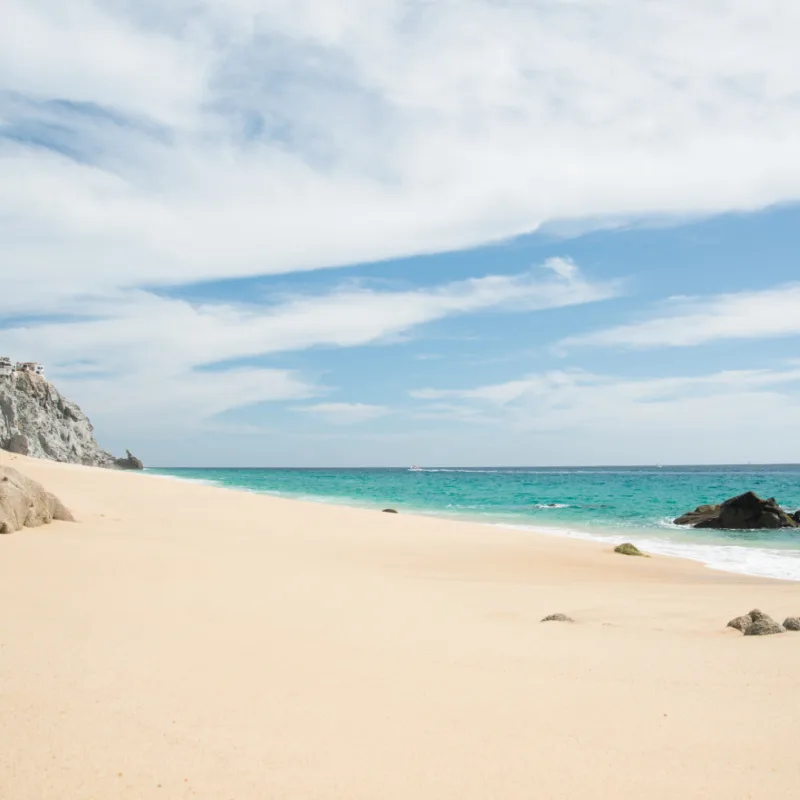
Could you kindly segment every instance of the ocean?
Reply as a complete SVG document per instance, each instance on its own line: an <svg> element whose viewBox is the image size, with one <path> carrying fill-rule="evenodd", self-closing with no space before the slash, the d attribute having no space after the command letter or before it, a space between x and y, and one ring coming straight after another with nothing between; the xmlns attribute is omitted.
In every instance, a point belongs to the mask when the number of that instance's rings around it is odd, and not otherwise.
<svg viewBox="0 0 800 800"><path fill-rule="evenodd" d="M541 468L425 468L413 471L406 469L152 469L147 472L272 495L377 509L391 507L400 511L463 519L521 529L534 528L552 535L596 540L614 544L629 540L647 552L693 559L717 570L800 581L800 529L771 531L715 531L680 528L671 522L676 516L701 504L718 502L751 489L764 497L775 497L784 508L793 511L800 508L800 465L752 465L740 466Z"/></svg>

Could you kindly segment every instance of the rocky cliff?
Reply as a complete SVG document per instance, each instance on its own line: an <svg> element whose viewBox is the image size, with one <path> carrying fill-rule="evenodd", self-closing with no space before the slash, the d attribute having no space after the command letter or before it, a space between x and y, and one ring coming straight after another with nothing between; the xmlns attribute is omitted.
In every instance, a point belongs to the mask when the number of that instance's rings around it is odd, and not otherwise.
<svg viewBox="0 0 800 800"><path fill-rule="evenodd" d="M132 457L119 459L100 448L95 439L90 421L77 405L65 399L46 378L29 372L14 372L12 376L0 378L0 447L17 453L64 462L106 467L141 468L140 462Z"/></svg>

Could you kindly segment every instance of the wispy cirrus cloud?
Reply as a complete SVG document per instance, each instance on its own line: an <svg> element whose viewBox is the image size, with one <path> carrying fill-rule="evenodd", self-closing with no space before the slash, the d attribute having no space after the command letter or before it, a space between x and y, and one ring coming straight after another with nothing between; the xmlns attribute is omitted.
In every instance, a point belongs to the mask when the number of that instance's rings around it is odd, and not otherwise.
<svg viewBox="0 0 800 800"><path fill-rule="evenodd" d="M544 222L692 214L755 208L800 197L799 56L794 34L800 24L800 6L779 0L757 6L748 0L677 0L669 4L618 0L536 4L467 0L459 4L395 0L216 0L122 3L107 0L6 0L0 39L0 235L4 243L4 268L15 277L15 293L35 297L150 284L177 283L318 268L465 247L534 230Z"/></svg>
<svg viewBox="0 0 800 800"><path fill-rule="evenodd" d="M327 391L314 380L292 371L246 367L232 362L319 347L354 347L388 341L428 323L454 316L490 311L527 312L595 302L615 296L620 290L619 283L594 281L584 276L573 262L557 258L524 273L486 276L409 291L374 290L347 283L325 294L301 294L277 297L262 303L191 302L134 289L90 296L65 304L57 320L27 319L4 330L3 340L10 353L36 353L62 387L80 397L91 396L93 405L105 409L107 416L126 419L138 405L139 387L146 387L150 413L172 409L177 420L199 420L226 410L259 402L310 397ZM17 307L17 298L2 295L0 309L7 313Z"/></svg>
<svg viewBox="0 0 800 800"><path fill-rule="evenodd" d="M296 407L296 411L312 415L328 423L336 425L354 425L386 416L393 412L387 406L363 403L329 402Z"/></svg>
<svg viewBox="0 0 800 800"><path fill-rule="evenodd" d="M556 370L528 375L507 382L454 389L426 388L410 393L419 402L418 413L434 412L442 403L461 409L461 416L474 415L495 431L498 440L536 443L528 463L641 463L643 453L649 453L651 459L671 460L675 463L708 463L710 452L725 463L741 461L753 453L769 453L773 461L791 460L795 442L791 437L776 436L775 420L780 420L780 428L789 431L800 422L800 368L795 364L787 364L781 368L719 371L699 376L675 376L660 378L635 378L577 370ZM765 438L773 440L771 447L765 447Z"/></svg>
<svg viewBox="0 0 800 800"><path fill-rule="evenodd" d="M773 338L800 335L800 315L796 312L800 305L800 284L792 283L762 290L704 296L674 298L656 310L652 318L565 338L557 345L561 349L590 346L641 349L664 347L689 347L718 341Z"/></svg>

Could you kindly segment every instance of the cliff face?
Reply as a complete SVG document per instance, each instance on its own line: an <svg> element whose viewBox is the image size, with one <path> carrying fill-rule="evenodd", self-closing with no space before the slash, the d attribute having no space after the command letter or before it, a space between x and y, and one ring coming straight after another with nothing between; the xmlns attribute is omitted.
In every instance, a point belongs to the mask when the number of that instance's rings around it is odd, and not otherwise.
<svg viewBox="0 0 800 800"><path fill-rule="evenodd" d="M52 384L43 377L28 372L16 372L10 377L0 378L0 447L10 451L63 462L106 467L123 466L109 453L101 449L95 440L91 423L78 406L62 397Z"/></svg>

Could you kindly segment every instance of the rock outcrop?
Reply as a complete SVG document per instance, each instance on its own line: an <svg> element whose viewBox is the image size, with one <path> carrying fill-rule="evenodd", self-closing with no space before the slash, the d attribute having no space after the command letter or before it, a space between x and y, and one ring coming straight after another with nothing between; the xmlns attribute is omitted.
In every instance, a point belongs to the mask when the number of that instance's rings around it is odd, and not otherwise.
<svg viewBox="0 0 800 800"><path fill-rule="evenodd" d="M763 499L753 492L747 492L736 497L729 499L718 505L704 505L675 519L674 523L678 525L687 525L697 528L738 529L765 529L800 528L797 518L800 514L791 515L780 507L774 498Z"/></svg>
<svg viewBox="0 0 800 800"><path fill-rule="evenodd" d="M768 617L754 621L744 632L744 636L759 636L779 634L785 632L785 628L781 625Z"/></svg>
<svg viewBox="0 0 800 800"><path fill-rule="evenodd" d="M13 468L0 467L0 534L14 533L24 527L35 527L49 523L54 520L74 521L72 515L56 497L48 492L38 483L28 478Z"/></svg>
<svg viewBox="0 0 800 800"><path fill-rule="evenodd" d="M549 622L553 621L560 622L566 622L573 623L576 621L568 615L561 613L555 613L547 616L542 619L541 622Z"/></svg>
<svg viewBox="0 0 800 800"><path fill-rule="evenodd" d="M779 634L785 632L786 628L773 620L770 616L758 609L753 609L749 614L735 618L728 622L727 626L740 631L746 636L759 636Z"/></svg>
<svg viewBox="0 0 800 800"><path fill-rule="evenodd" d="M119 469L134 470L141 470L145 468L142 461L131 454L130 450L126 450L126 457L115 459L114 463Z"/></svg>
<svg viewBox="0 0 800 800"><path fill-rule="evenodd" d="M65 399L45 377L33 373L15 371L12 376L0 378L0 448L14 453L63 462L106 467L121 467L113 455L100 448L95 439L91 422L77 405ZM141 462L127 454L132 459L140 466L124 468L141 468ZM119 459L127 464L129 459Z"/></svg>
<svg viewBox="0 0 800 800"><path fill-rule="evenodd" d="M19 433L16 433L9 438L5 445L7 451L15 454L28 455L30 450L30 446L27 437Z"/></svg>
<svg viewBox="0 0 800 800"><path fill-rule="evenodd" d="M744 615L733 619L728 622L726 627L730 627L739 631L744 634L748 628L752 625L753 619L748 615Z"/></svg>
<svg viewBox="0 0 800 800"><path fill-rule="evenodd" d="M800 631L800 618L796 617L787 617L783 623L783 627L788 631L793 631L795 632Z"/></svg>

